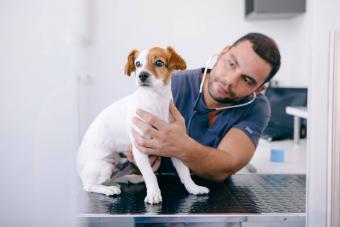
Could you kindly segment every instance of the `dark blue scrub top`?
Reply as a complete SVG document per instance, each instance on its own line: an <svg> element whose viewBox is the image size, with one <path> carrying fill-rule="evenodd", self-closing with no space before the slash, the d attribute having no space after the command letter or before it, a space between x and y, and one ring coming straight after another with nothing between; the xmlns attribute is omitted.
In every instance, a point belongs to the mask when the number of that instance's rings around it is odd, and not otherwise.
<svg viewBox="0 0 340 227"><path fill-rule="evenodd" d="M202 114L198 113L193 117L190 129L188 131L188 125L189 119L194 115L194 104L196 99L199 94L199 89L203 73L203 69L200 69L181 71L174 74L171 81L174 103L185 119L188 134L201 144L216 148L219 144L227 132L232 128L237 128L243 131L257 147L258 141L270 118L270 105L266 97L261 94L257 95L255 101L249 105L225 110L220 113L213 124L209 128L208 115L205 113ZM161 166L158 172L171 172L175 171L169 158L162 158ZM204 109L205 105L203 98L200 98L197 106L199 110Z"/></svg>

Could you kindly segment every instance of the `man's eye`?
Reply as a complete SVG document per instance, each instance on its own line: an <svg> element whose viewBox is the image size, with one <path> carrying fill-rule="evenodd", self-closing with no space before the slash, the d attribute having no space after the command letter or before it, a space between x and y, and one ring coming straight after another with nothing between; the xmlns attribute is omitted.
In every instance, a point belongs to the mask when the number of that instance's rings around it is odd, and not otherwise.
<svg viewBox="0 0 340 227"><path fill-rule="evenodd" d="M253 80L252 82L249 78L245 77L244 80L248 85L253 85Z"/></svg>
<svg viewBox="0 0 340 227"><path fill-rule="evenodd" d="M156 60L155 63L156 66L159 67L163 67L165 65L163 61L159 60Z"/></svg>
<svg viewBox="0 0 340 227"><path fill-rule="evenodd" d="M236 67L235 66L235 64L231 61L229 61L229 66L232 68Z"/></svg>
<svg viewBox="0 0 340 227"><path fill-rule="evenodd" d="M137 68L141 66L141 63L138 61L136 61L135 65Z"/></svg>

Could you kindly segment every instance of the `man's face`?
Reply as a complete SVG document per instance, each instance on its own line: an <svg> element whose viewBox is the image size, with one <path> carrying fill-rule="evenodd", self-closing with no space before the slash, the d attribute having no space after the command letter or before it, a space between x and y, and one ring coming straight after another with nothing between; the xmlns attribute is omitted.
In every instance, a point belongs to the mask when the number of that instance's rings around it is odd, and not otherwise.
<svg viewBox="0 0 340 227"><path fill-rule="evenodd" d="M210 73L208 83L208 91L210 96L218 103L225 104L236 102L250 95L264 83L271 70L271 65L264 60L253 51L251 41L242 41L230 49L226 48L221 52L215 65Z"/></svg>

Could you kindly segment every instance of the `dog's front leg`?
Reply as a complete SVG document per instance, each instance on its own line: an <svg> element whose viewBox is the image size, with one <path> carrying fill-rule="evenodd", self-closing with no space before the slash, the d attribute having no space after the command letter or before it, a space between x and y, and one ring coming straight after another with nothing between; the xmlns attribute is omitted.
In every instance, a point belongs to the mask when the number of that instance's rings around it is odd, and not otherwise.
<svg viewBox="0 0 340 227"><path fill-rule="evenodd" d="M144 201L147 203L154 204L160 203L162 201L161 192L158 185L157 179L149 162L149 160L148 156L139 151L134 145L132 148L132 152L134 156L135 161L144 179L146 185L147 191L147 195Z"/></svg>
<svg viewBox="0 0 340 227"><path fill-rule="evenodd" d="M174 166L178 174L181 181L184 185L188 192L195 195L201 194L205 194L209 193L209 189L205 187L197 185L198 184L194 183L191 177L189 168L180 160L173 157L171 159Z"/></svg>

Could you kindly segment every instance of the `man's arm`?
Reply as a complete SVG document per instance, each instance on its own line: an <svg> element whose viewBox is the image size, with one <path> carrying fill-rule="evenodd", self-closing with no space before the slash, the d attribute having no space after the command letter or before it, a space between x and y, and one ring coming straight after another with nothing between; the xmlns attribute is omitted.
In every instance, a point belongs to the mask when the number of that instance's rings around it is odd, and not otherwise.
<svg viewBox="0 0 340 227"><path fill-rule="evenodd" d="M255 146L247 135L239 129L233 128L225 135L217 149L202 145L187 135L186 131L185 122L182 116L173 103L171 103L170 110L175 120L170 123L163 122L154 116L140 109L137 113L144 121L134 117L134 124L144 132L150 135L153 139L145 139L133 130L134 140L134 144L140 151L149 155L156 155L170 157L175 157L181 160L194 172L200 176L215 181L222 181L243 167L251 158L255 150Z"/></svg>
<svg viewBox="0 0 340 227"><path fill-rule="evenodd" d="M188 143L186 150L180 158L193 172L200 176L211 180L220 182L225 180L225 179L239 170L249 162L255 151L255 146L249 137L242 131L236 128L232 128L224 137L217 148L205 146L192 139Z"/></svg>

